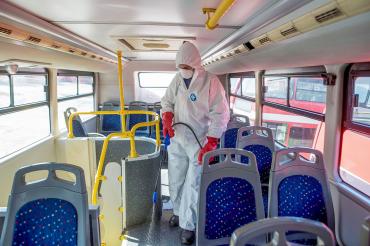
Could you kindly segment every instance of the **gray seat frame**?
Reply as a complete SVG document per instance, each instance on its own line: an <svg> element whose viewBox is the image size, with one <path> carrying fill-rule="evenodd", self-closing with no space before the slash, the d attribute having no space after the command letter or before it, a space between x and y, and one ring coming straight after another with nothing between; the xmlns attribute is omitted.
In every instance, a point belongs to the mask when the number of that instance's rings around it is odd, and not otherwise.
<svg viewBox="0 0 370 246"><path fill-rule="evenodd" d="M88 133L88 132L85 127L79 115L78 115L74 117L74 120L79 121L86 135L86 137L106 137L102 134L98 133ZM64 112L64 116L66 124L67 129L69 132L69 118L73 112L74 113L78 111L77 110L75 107L68 107Z"/></svg>
<svg viewBox="0 0 370 246"><path fill-rule="evenodd" d="M8 246L12 245L14 227L17 213L22 206L34 200L49 198L54 198L64 200L72 204L76 210L78 218L77 238L78 246L86 245L90 245L90 234L89 217L88 200L83 169L79 167L68 164L54 163L41 163L24 167L18 170L15 175L11 193L7 207L9 208L5 221L0 243L3 246ZM49 171L46 179L26 184L25 174L44 170ZM77 181L74 183L58 178L56 174L57 169L74 174Z"/></svg>
<svg viewBox="0 0 370 246"><path fill-rule="evenodd" d="M233 129L235 128L239 128L237 129L244 127L250 126L249 119L247 116L241 115L231 115L230 121L228 123L227 128L223 135L222 135L220 143L220 147L223 148L224 148L225 142L225 134L227 130ZM241 117L246 119L246 122L242 122L237 120L238 117ZM236 147L237 145L237 138L236 140Z"/></svg>
<svg viewBox="0 0 370 246"><path fill-rule="evenodd" d="M264 244L271 246L288 246L293 245L292 243L288 242L286 238L286 233L289 231L297 231L309 233L316 235L320 238L322 243L317 245L335 246L335 238L333 232L324 224L320 222L296 217L277 217L273 218L264 219L254 222L239 228L233 233L230 243L230 246L243 246L249 243L253 243L253 239L258 239L259 237L274 233L274 236L270 243ZM294 244L295 245L302 245L300 244Z"/></svg>
<svg viewBox="0 0 370 246"><path fill-rule="evenodd" d="M243 179L250 183L253 187L256 205L256 210L257 220L265 218L260 179L257 168L255 157L252 153L245 150L237 149L218 149L207 153L206 153L203 159L203 168L199 193L198 212L197 235L196 239L199 246L204 245L211 245L228 244L230 240L230 237L220 238L221 239L210 240L205 237L204 232L206 221L206 193L209 185L214 181L222 178L233 177ZM233 155L242 155L249 158L249 164L244 164L231 159ZM208 164L210 159L217 156L223 156L223 155L227 156L221 162L211 165Z"/></svg>
<svg viewBox="0 0 370 246"><path fill-rule="evenodd" d="M248 126L246 127L242 127L238 130L237 143L237 148L242 149L243 149L248 146L255 145L262 145L270 149L270 150L272 154L272 162L274 161L275 149L275 144L274 142L272 130L270 128L258 126ZM244 136L243 135L244 132L248 132L248 135ZM261 185L267 186L267 184L263 184ZM272 164L271 162L271 166L272 168Z"/></svg>
<svg viewBox="0 0 370 246"><path fill-rule="evenodd" d="M327 177L324 164L323 156L321 152L314 149L302 147L290 148L282 149L276 152L271 169L270 178L269 194L268 217L274 217L278 216L278 189L281 181L288 177L295 175L307 175L316 179L320 184L322 188L322 193L326 209L328 223L328 227L333 231L335 231L334 211ZM313 162L306 160L298 154L301 153L308 153L315 156L315 161Z"/></svg>

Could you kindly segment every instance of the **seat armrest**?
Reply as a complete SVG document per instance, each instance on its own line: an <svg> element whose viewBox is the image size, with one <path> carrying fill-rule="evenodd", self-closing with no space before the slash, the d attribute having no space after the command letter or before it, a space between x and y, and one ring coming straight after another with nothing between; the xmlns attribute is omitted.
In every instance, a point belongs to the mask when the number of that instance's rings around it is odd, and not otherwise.
<svg viewBox="0 0 370 246"><path fill-rule="evenodd" d="M107 137L105 135L98 133L88 133L88 137Z"/></svg>

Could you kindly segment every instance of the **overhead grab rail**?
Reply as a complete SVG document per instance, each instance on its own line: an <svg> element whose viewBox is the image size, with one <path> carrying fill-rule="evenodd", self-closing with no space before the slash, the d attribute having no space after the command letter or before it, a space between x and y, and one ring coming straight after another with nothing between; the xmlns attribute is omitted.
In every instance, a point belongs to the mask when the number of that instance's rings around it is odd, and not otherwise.
<svg viewBox="0 0 370 246"><path fill-rule="evenodd" d="M138 128L151 126L155 125L156 131L156 145L158 149L160 146L160 136L159 115L155 112L150 111L132 110L125 110L124 105L124 99L122 71L122 55L121 51L117 51L118 63L118 75L119 79L120 101L120 111L105 111L83 112L76 112L70 115L69 120L69 129L68 138L74 138L73 129L73 118L79 115L121 115L121 126L122 132L115 132L108 135L104 140L102 150L99 161L98 168L95 179L92 195L92 204L97 206L98 196L98 191L101 181L105 180L105 178L102 174L105 159L108 147L109 141L114 137L130 139L130 153L129 158L135 158L139 156L136 151L135 140L135 134ZM126 131L126 127L125 116L131 114L141 114L150 115L154 116L154 120L147 122L141 122L134 125L131 130Z"/></svg>
<svg viewBox="0 0 370 246"><path fill-rule="evenodd" d="M202 8L203 14L207 14L208 18L205 24L206 28L210 30L212 30L216 28L221 17L226 14L226 13L234 3L236 1L234 0L223 0L216 9L212 8ZM212 17L211 14L211 13L213 13Z"/></svg>

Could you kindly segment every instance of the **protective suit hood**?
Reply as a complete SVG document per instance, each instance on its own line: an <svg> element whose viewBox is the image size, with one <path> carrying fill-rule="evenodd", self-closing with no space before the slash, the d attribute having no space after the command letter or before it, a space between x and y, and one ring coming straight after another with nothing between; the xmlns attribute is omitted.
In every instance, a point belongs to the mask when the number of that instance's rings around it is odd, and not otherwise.
<svg viewBox="0 0 370 246"><path fill-rule="evenodd" d="M178 68L180 64L184 64L192 67L196 70L202 69L201 64L201 57L199 52L195 45L189 42L184 42L177 53L176 58L176 68Z"/></svg>

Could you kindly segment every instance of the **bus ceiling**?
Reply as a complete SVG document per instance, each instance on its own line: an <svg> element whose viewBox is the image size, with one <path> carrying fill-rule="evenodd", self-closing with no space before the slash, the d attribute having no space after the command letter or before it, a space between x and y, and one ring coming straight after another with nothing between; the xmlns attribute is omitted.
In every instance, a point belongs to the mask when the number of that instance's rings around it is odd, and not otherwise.
<svg viewBox="0 0 370 246"><path fill-rule="evenodd" d="M80 2L77 9L75 1L67 0L56 9L53 2L45 0L35 2L23 0L8 0L0 2L0 36L9 38L61 51L70 55L106 63L115 63L115 50L123 50L124 61L135 60L174 60L177 49L183 41L192 41L201 50L203 66L208 70L218 74L251 70L308 66L333 63L342 60L348 62L358 62L366 60L369 51L370 32L364 32L370 23L370 1L360 0L353 4L351 0L335 1L312 0L292 1L282 1L278 0L264 1L257 0L247 1L221 0L209 5L196 1L190 4L186 1L159 0L154 5L152 1L137 1L129 4L114 4L107 2ZM348 40L356 36L356 46ZM342 52L350 47L352 52ZM324 43L329 44L322 49ZM165 9L166 15L162 15Z"/></svg>

